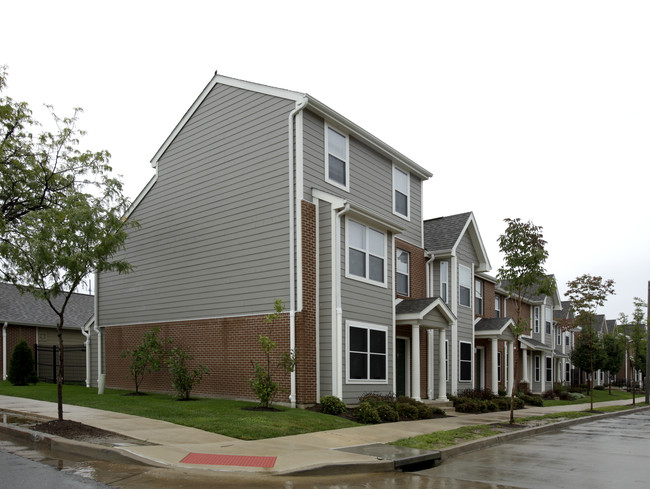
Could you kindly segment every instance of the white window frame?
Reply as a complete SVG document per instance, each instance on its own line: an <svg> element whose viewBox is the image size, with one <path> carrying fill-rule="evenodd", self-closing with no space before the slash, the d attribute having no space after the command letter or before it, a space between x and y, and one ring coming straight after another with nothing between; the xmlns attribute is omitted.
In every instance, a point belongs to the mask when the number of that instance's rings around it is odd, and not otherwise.
<svg viewBox="0 0 650 489"><path fill-rule="evenodd" d="M345 271L346 277L355 280L378 286L387 287L387 237L386 233L363 223L346 217L345 248L346 253L345 258ZM349 271L350 257L349 251L351 248L357 251L364 253L366 262L365 270L366 276L364 277L353 274ZM361 249L350 245L349 241L351 222L356 224L365 228L365 249ZM369 235L368 230L372 230L383 235L383 256L379 256L369 251ZM383 259L383 283L369 278L370 274L370 255Z"/></svg>
<svg viewBox="0 0 650 489"><path fill-rule="evenodd" d="M410 221L410 205L411 201L410 196L410 173L397 166L393 163L392 172L392 187L393 195L392 193L393 205L393 214L394 214L406 220ZM397 206L396 191L406 196L407 204L406 215L401 213L397 211ZM403 189L398 189L396 183L396 172L399 172L405 176L407 184L406 193L402 192Z"/></svg>
<svg viewBox="0 0 650 489"><path fill-rule="evenodd" d="M552 315L552 311L550 307L546 305L545 310L545 334L548 334L552 335L552 323L553 322Z"/></svg>
<svg viewBox="0 0 650 489"><path fill-rule="evenodd" d="M440 261L440 296L445 303L449 304L449 262L445 261Z"/></svg>
<svg viewBox="0 0 650 489"><path fill-rule="evenodd" d="M471 308L472 306L472 275L471 268L461 264L458 264L458 277L459 291L458 302L460 306ZM469 282L468 283L469 287L465 287L461 282L461 275L462 277L461 270L464 269L468 270ZM461 302L462 298L461 289L464 288L469 288L469 293L468 295L469 299L469 304L464 304Z"/></svg>
<svg viewBox="0 0 650 489"><path fill-rule="evenodd" d="M565 346L570 346L570 337L568 332L565 332Z"/></svg>
<svg viewBox="0 0 650 489"><path fill-rule="evenodd" d="M475 315L484 315L483 290L483 284L481 280L475 279L474 285L475 287Z"/></svg>
<svg viewBox="0 0 650 489"><path fill-rule="evenodd" d="M495 295L495 316L496 318L500 318L501 316L501 298L499 295Z"/></svg>
<svg viewBox="0 0 650 489"><path fill-rule="evenodd" d="M346 382L349 384L388 384L388 327L380 325L366 323L355 321L346 321ZM370 362L371 354L378 355L383 355L384 359L384 365L385 379L352 379L350 376L350 353L362 353L367 355L367 372L369 377L370 369ZM368 333L372 330L383 332L385 337L385 353L374 353L370 352L370 342L369 335L367 344L368 352L352 352L350 349L350 329L353 328L366 329Z"/></svg>
<svg viewBox="0 0 650 489"><path fill-rule="evenodd" d="M546 356L545 375L545 382L553 382L553 364L552 357L548 356Z"/></svg>
<svg viewBox="0 0 650 489"><path fill-rule="evenodd" d="M502 382L502 352L498 350L497 355L497 379L498 383Z"/></svg>
<svg viewBox="0 0 650 489"><path fill-rule="evenodd" d="M396 293L399 295L408 297L410 293L410 253L400 248L396 248L396 258L395 262L396 276ZM403 293L398 290L398 285L397 276L399 275L404 275L406 278L406 291L407 292ZM401 254L405 254L407 259L406 260L406 273L399 271L398 267L400 263L400 258L399 260Z"/></svg>
<svg viewBox="0 0 650 489"><path fill-rule="evenodd" d="M459 368L458 372L459 378L459 382L471 382L473 378L473 347L471 342L459 341L459 347L458 345L459 353ZM470 375L469 379L462 377L462 367L463 363L470 363ZM470 353L469 360L464 360L462 356L462 347L463 343L469 345L469 349Z"/></svg>
<svg viewBox="0 0 650 489"><path fill-rule="evenodd" d="M538 306L534 306L533 309L533 320L534 330L533 328L534 333L540 333L540 307Z"/></svg>
<svg viewBox="0 0 650 489"><path fill-rule="evenodd" d="M350 180L349 176L350 170L349 145L349 136L341 131L325 123L325 181L330 184L335 186L349 193L349 188ZM330 178L329 173L329 159L330 151L329 144L329 132L330 130L341 136L345 139L345 160L341 160L345 163L345 185ZM332 155L338 159L340 159L337 155Z"/></svg>
<svg viewBox="0 0 650 489"><path fill-rule="evenodd" d="M561 346L562 344L562 332L560 327L556 327L556 341L558 346Z"/></svg>
<svg viewBox="0 0 650 489"><path fill-rule="evenodd" d="M541 380L541 356L539 355L535 355L534 358L534 376L535 382L540 382Z"/></svg>

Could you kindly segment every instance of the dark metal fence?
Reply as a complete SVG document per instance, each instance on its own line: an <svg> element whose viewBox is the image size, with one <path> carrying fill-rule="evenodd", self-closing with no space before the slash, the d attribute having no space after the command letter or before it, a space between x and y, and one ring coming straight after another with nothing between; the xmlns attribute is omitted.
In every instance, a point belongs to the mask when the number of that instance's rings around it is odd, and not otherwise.
<svg viewBox="0 0 650 489"><path fill-rule="evenodd" d="M64 345L64 384L85 384L86 372L86 350L85 345ZM39 381L52 383L56 383L60 360L59 349L58 345L47 346L35 345L35 360Z"/></svg>

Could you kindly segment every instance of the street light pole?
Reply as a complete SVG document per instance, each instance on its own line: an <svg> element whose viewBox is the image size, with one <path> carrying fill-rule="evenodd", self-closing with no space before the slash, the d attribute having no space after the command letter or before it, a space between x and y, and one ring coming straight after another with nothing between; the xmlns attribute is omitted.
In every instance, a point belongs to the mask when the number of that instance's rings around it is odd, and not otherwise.
<svg viewBox="0 0 650 489"><path fill-rule="evenodd" d="M647 340L646 361L646 365L645 390L645 403L650 405L650 386L648 380L650 372L650 281L648 281L648 292L647 313Z"/></svg>

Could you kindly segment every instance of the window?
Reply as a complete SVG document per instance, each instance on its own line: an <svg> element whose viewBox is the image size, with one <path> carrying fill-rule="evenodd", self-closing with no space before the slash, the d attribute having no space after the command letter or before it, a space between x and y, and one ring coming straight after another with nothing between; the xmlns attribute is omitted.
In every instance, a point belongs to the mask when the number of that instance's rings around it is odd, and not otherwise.
<svg viewBox="0 0 650 489"><path fill-rule="evenodd" d="M535 382L540 382L541 378L541 357L538 355L534 357L534 376Z"/></svg>
<svg viewBox="0 0 650 489"><path fill-rule="evenodd" d="M496 295L495 298L495 316L496 318L500 318L501 316L501 300L500 296Z"/></svg>
<svg viewBox="0 0 650 489"><path fill-rule="evenodd" d="M551 382L552 380L552 358L550 357L546 357L546 379L545 377L546 382Z"/></svg>
<svg viewBox="0 0 650 489"><path fill-rule="evenodd" d="M349 166L348 162L349 158L348 138L342 134L327 126L326 131L326 160L325 177L326 181L347 191L349 190Z"/></svg>
<svg viewBox="0 0 650 489"><path fill-rule="evenodd" d="M570 365L567 361L567 363L565 363L565 380L566 382L570 382Z"/></svg>
<svg viewBox="0 0 650 489"><path fill-rule="evenodd" d="M348 334L348 379L351 381L386 381L387 363L387 328L380 326L366 325L359 323L349 323Z"/></svg>
<svg viewBox="0 0 650 489"><path fill-rule="evenodd" d="M499 383L502 381L502 352L498 352L497 355L497 379Z"/></svg>
<svg viewBox="0 0 650 489"><path fill-rule="evenodd" d="M552 311L550 307L546 307L545 310L545 333L548 334L552 334Z"/></svg>
<svg viewBox="0 0 650 489"><path fill-rule="evenodd" d="M560 328L559 325L556 329L556 341L557 345L562 345L562 333Z"/></svg>
<svg viewBox="0 0 650 489"><path fill-rule="evenodd" d="M471 307L471 271L469 267L463 265L459 265L459 283L460 289L459 300L459 304L464 306Z"/></svg>
<svg viewBox="0 0 650 489"><path fill-rule="evenodd" d="M566 346L570 346L570 340L569 333L565 333L565 344Z"/></svg>
<svg viewBox="0 0 650 489"><path fill-rule="evenodd" d="M409 219L409 213L410 179L409 174L403 171L396 166L393 166L393 212L396 214Z"/></svg>
<svg viewBox="0 0 650 489"><path fill-rule="evenodd" d="M385 234L352 220L348 219L347 224L346 241L348 253L348 259L346 265L346 275L355 278L359 278L377 284L385 285L385 269L386 243Z"/></svg>
<svg viewBox="0 0 650 489"><path fill-rule="evenodd" d="M533 311L533 317L534 333L539 333L540 331L540 310L539 306L534 306Z"/></svg>
<svg viewBox="0 0 650 489"><path fill-rule="evenodd" d="M460 349L460 381L472 381L472 344L468 342L463 342L461 341L459 345Z"/></svg>
<svg viewBox="0 0 650 489"><path fill-rule="evenodd" d="M445 303L448 303L448 262L444 261L440 263L440 296Z"/></svg>
<svg viewBox="0 0 650 489"><path fill-rule="evenodd" d="M449 363L448 340L445 340L445 380L448 381L449 379Z"/></svg>
<svg viewBox="0 0 650 489"><path fill-rule="evenodd" d="M475 314L479 315L483 315L483 291L482 282L479 280L475 280Z"/></svg>
<svg viewBox="0 0 650 489"><path fill-rule="evenodd" d="M409 253L401 249L397 249L396 258L396 289L398 295L409 296Z"/></svg>

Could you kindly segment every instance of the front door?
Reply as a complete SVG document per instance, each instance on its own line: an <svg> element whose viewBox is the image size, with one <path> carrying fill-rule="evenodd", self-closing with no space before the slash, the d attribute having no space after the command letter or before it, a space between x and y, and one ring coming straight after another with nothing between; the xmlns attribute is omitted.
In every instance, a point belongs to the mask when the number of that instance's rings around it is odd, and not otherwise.
<svg viewBox="0 0 650 489"><path fill-rule="evenodd" d="M396 367L395 371L396 379L396 395L406 395L407 350L406 345L407 341L403 338L396 338Z"/></svg>
<svg viewBox="0 0 650 489"><path fill-rule="evenodd" d="M476 349L476 364L475 387L478 389L482 389L484 388L483 361L483 354L484 350L480 347Z"/></svg>

